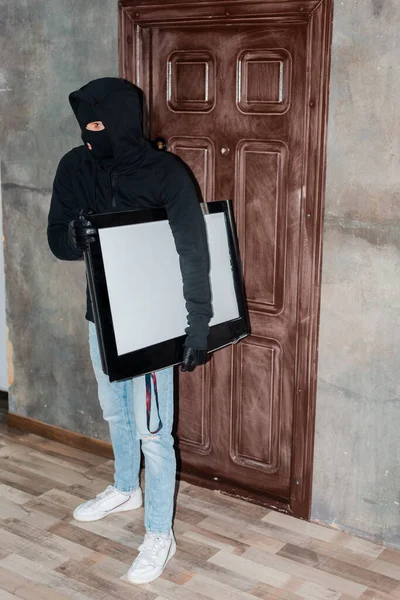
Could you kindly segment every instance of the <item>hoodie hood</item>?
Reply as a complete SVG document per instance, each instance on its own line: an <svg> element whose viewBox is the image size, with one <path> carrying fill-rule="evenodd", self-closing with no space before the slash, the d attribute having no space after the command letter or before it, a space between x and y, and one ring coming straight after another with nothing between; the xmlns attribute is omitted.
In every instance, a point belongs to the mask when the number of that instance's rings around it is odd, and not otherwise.
<svg viewBox="0 0 400 600"><path fill-rule="evenodd" d="M78 90L70 94L69 99L73 111L82 130L84 130L87 123L88 115L95 115L95 119L103 122L111 142L114 160L112 168L119 172L128 172L142 162L147 150L148 145L143 135L143 95L140 89L133 84L124 79L116 78L101 78L90 82Z"/></svg>

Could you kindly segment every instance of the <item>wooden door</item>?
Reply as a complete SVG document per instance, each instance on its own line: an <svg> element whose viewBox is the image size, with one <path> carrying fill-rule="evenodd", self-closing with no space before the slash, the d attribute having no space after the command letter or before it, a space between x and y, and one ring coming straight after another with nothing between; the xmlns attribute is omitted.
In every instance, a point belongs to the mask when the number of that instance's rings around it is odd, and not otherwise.
<svg viewBox="0 0 400 600"><path fill-rule="evenodd" d="M121 47L122 73L143 87L149 103L150 137L163 136L171 149L189 164L198 179L205 201L233 198L239 235L253 335L235 347L217 352L210 364L180 378L178 438L184 477L308 517L310 500L315 392L316 327L317 322L325 123L329 52L331 2L295 1L168 2L146 1L124 3L121 13Z"/></svg>

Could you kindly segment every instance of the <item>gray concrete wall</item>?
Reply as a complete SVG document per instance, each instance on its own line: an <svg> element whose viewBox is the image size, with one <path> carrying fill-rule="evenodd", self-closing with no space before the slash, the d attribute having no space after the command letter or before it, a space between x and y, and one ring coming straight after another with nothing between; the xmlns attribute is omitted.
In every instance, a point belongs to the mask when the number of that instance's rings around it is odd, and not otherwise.
<svg viewBox="0 0 400 600"><path fill-rule="evenodd" d="M336 0L335 6L329 126L326 210L324 244L323 277L313 501L313 519L400 546L400 213L400 125L399 108L400 86L400 5L398 0Z"/></svg>
<svg viewBox="0 0 400 600"><path fill-rule="evenodd" d="M85 276L83 263L62 263L51 256L46 239L46 224L53 178L59 160L64 153L80 143L79 130L68 103L68 93L90 80L100 76L117 75L117 0L86 0L82 2L66 0L1 0L0 5L1 21L0 28L0 106L6 117L2 124L1 173L3 188L7 305L9 373L11 387L10 411L91 436L107 439L108 433L101 417L87 346L87 327L84 320L84 298Z"/></svg>

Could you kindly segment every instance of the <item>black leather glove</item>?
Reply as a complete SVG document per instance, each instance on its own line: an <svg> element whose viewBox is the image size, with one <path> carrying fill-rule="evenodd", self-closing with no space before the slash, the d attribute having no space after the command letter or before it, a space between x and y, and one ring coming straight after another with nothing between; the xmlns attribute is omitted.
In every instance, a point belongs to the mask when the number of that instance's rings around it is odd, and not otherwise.
<svg viewBox="0 0 400 600"><path fill-rule="evenodd" d="M207 350L201 350L188 347L184 347L183 359L181 369L182 372L190 372L194 370L196 366L207 363L208 355Z"/></svg>
<svg viewBox="0 0 400 600"><path fill-rule="evenodd" d="M84 252L88 250L90 244L96 241L97 235L97 231L89 220L85 217L81 215L81 216L74 220L69 223L68 233L70 241L74 247Z"/></svg>

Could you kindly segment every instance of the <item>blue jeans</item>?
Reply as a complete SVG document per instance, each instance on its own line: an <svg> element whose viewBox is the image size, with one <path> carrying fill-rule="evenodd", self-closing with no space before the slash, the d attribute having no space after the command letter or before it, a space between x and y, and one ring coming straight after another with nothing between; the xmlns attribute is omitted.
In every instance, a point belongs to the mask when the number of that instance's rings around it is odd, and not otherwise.
<svg viewBox="0 0 400 600"><path fill-rule="evenodd" d="M127 381L110 383L109 378L103 373L95 326L89 322L90 353L98 386L99 399L104 419L108 422L115 461L114 486L121 492L131 492L139 488L140 452L141 447L145 458L145 526L147 532L166 533L171 530L175 489L176 459L172 434L173 418L173 369L170 368L157 372L157 379L160 415L163 426L157 434L148 433L146 417L146 396L144 376ZM156 431L158 424L158 416L153 393L153 401L151 415L151 431Z"/></svg>

